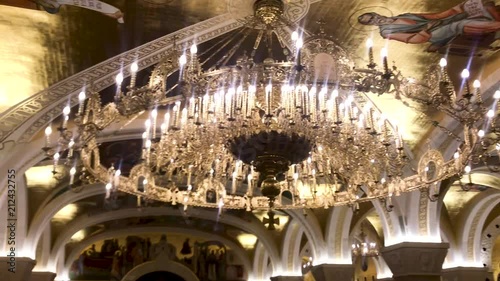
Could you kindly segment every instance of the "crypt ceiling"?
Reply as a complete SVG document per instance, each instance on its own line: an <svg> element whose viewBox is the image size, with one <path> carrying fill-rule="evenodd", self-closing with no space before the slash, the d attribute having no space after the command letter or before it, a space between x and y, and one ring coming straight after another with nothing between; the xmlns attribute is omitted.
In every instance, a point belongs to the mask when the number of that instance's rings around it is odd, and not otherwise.
<svg viewBox="0 0 500 281"><path fill-rule="evenodd" d="M120 24L114 19L93 11L73 6L62 6L57 14L50 14L30 1L16 0L0 0L0 32L3 38L0 43L0 116L14 105L57 83L90 67L146 43L186 27L229 12L235 17L244 16L249 0L111 0L105 1L124 12L124 23ZM432 0L413 1L409 0L354 0L350 1L332 0L287 0L297 6L300 25L313 34L319 32L318 20L323 20L325 31L350 53L358 66L368 63L365 42L368 37L373 37L377 62L379 49L387 45L390 61L394 60L405 76L423 79L430 64L437 64L446 48L434 53L427 52L429 43L412 45L394 41L387 41L380 36L377 27L360 25L356 19L362 14L373 11L389 17L409 12L415 13L438 12L444 11L463 1L457 0L438 1ZM418 155L419 146L426 144L427 139L435 140L430 122L434 119L442 121L439 113L433 113L433 119L391 97L370 95L375 104L393 120L397 119L403 130L404 135ZM499 69L500 62L499 41L490 38L476 46L465 47L464 54L457 51L449 53L450 76L456 81L462 69L469 65L474 78L481 76L487 77ZM65 180L47 180L51 168L50 163L42 162L27 173L30 201L39 203L31 207L29 214L31 219L44 200L48 202L68 190ZM52 220L52 229L56 235L64 230L64 224L78 216L106 211L101 194L66 206L64 211ZM469 200L477 193L470 193L466 199L461 195L461 191L454 186L446 203L453 218L460 210L456 198L465 201ZM168 223L168 218L143 218L147 221L115 221L121 227L128 225L155 225ZM179 227L196 227L214 231L213 225L204 225L202 220L176 221ZM108 223L85 228L85 237L117 226ZM222 224L224 235L237 237L241 233L233 227ZM122 193L120 204L132 207L135 203L134 199ZM484 81L485 87L489 89L498 88L498 76L492 81ZM380 227L376 216L367 216L379 233ZM283 215L281 220L283 228L289 216ZM116 155L108 155L109 162L113 163ZM264 214L254 214L257 218L262 220ZM204 43L207 48L216 40ZM178 249L182 240L176 238ZM135 160L132 156L128 164L133 164ZM102 91L104 101L108 92ZM320 210L315 214L321 218ZM133 146L135 141L130 141L129 145ZM241 213L232 215L242 217Z"/></svg>

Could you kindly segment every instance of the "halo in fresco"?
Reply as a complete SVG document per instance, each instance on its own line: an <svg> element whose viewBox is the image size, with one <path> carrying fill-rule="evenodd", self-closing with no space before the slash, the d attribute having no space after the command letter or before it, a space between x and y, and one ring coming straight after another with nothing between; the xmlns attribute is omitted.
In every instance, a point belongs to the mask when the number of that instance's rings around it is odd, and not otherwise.
<svg viewBox="0 0 500 281"><path fill-rule="evenodd" d="M387 8L382 6L369 6L360 9L351 14L349 18L349 23L352 28L359 31L368 32L378 30L378 27L374 26L363 25L358 22L358 17L366 13L371 12L375 12L381 15L383 15L389 17L393 16L393 12Z"/></svg>

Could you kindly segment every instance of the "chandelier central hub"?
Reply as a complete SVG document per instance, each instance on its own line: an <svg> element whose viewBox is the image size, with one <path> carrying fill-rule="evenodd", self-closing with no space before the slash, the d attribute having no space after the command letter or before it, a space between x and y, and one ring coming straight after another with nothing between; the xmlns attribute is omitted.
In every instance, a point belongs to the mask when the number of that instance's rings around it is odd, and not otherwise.
<svg viewBox="0 0 500 281"><path fill-rule="evenodd" d="M254 4L254 10L255 16L261 20L261 21L267 25L269 25L277 22L284 11L284 3L280 0L257 0Z"/></svg>

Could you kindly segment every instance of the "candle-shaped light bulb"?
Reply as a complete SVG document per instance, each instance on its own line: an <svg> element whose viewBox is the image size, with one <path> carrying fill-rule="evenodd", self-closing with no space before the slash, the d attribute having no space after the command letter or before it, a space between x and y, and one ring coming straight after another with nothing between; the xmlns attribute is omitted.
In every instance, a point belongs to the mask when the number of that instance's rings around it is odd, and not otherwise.
<svg viewBox="0 0 500 281"><path fill-rule="evenodd" d="M130 67L130 69L132 73L136 73L138 70L138 66L137 62L133 62Z"/></svg>
<svg viewBox="0 0 500 281"><path fill-rule="evenodd" d="M182 54L179 59L179 64L182 66L186 64L187 62L187 58L185 54Z"/></svg>
<svg viewBox="0 0 500 281"><path fill-rule="evenodd" d="M498 91L495 91L494 96L493 94L494 99L498 99L496 100L500 99L500 90L496 90Z"/></svg>
<svg viewBox="0 0 500 281"><path fill-rule="evenodd" d="M447 60L445 58L441 58L439 62L440 67L444 68L445 67L447 66Z"/></svg>
<svg viewBox="0 0 500 281"><path fill-rule="evenodd" d="M303 40L302 38L298 38L296 41L296 48L299 49L303 47Z"/></svg>
<svg viewBox="0 0 500 281"><path fill-rule="evenodd" d="M56 152L53 157L54 161L56 161L57 162L60 158L60 154L57 152Z"/></svg>
<svg viewBox="0 0 500 281"><path fill-rule="evenodd" d="M154 118L157 118L158 113L157 109L153 109L151 112L151 116Z"/></svg>
<svg viewBox="0 0 500 281"><path fill-rule="evenodd" d="M112 184L111 183L107 183L105 187L105 188L107 191L111 190L112 186Z"/></svg>
<svg viewBox="0 0 500 281"><path fill-rule="evenodd" d="M476 89L480 88L481 84L479 80L474 80L473 85L474 88Z"/></svg>
<svg viewBox="0 0 500 281"><path fill-rule="evenodd" d="M470 74L468 70L469 69L465 69L461 72L461 76L464 80L465 79L469 78Z"/></svg>
<svg viewBox="0 0 500 281"><path fill-rule="evenodd" d="M49 127L46 127L45 131L45 135L48 137L52 134L52 130L51 126L47 126Z"/></svg>
<svg viewBox="0 0 500 281"><path fill-rule="evenodd" d="M83 103L83 102L86 98L86 93L83 91L81 91L78 96L79 103Z"/></svg>
<svg viewBox="0 0 500 281"><path fill-rule="evenodd" d="M146 150L147 149L149 149L150 148L152 143L151 140L147 139L145 143Z"/></svg>
<svg viewBox="0 0 500 281"><path fill-rule="evenodd" d="M455 160L459 159L460 155L460 154L458 151L454 153L454 158Z"/></svg>
<svg viewBox="0 0 500 281"><path fill-rule="evenodd" d="M481 129L482 130L477 131L479 132L477 133L480 138L481 138L485 136L485 131Z"/></svg>
<svg viewBox="0 0 500 281"><path fill-rule="evenodd" d="M124 78L123 73L121 73L121 72L117 74L115 78L116 83L117 85L121 85L122 81L123 83Z"/></svg>
<svg viewBox="0 0 500 281"><path fill-rule="evenodd" d="M368 38L366 41L366 47L368 48L372 48L373 46L373 40L372 38Z"/></svg>
<svg viewBox="0 0 500 281"><path fill-rule="evenodd" d="M293 31L291 35L292 42L293 41L297 41L299 39L299 35L297 31Z"/></svg>
<svg viewBox="0 0 500 281"><path fill-rule="evenodd" d="M381 49L381 56L382 58L386 58L388 56L388 52L387 47L386 49L385 47Z"/></svg>
<svg viewBox="0 0 500 281"><path fill-rule="evenodd" d="M494 117L495 113L493 109L490 109L487 113L487 117L492 118Z"/></svg>
<svg viewBox="0 0 500 281"><path fill-rule="evenodd" d="M148 118L145 122L145 127L147 132L149 132L149 131L151 127L151 120L149 119Z"/></svg>
<svg viewBox="0 0 500 281"><path fill-rule="evenodd" d="M115 177L119 177L121 174L121 170L119 169L118 168L115 172Z"/></svg>
<svg viewBox="0 0 500 281"><path fill-rule="evenodd" d="M194 43L193 43L190 48L190 53L192 54L196 54L198 50L197 47L198 46Z"/></svg>
<svg viewBox="0 0 500 281"><path fill-rule="evenodd" d="M71 110L69 106L67 106L69 105L65 106L63 110L63 114L64 116L68 116L69 115Z"/></svg>
<svg viewBox="0 0 500 281"><path fill-rule="evenodd" d="M76 168L74 167L72 167L69 172L70 172L70 175L73 176L76 174Z"/></svg>
<svg viewBox="0 0 500 281"><path fill-rule="evenodd" d="M471 167L468 165L464 168L464 172L468 174L469 173L471 172Z"/></svg>

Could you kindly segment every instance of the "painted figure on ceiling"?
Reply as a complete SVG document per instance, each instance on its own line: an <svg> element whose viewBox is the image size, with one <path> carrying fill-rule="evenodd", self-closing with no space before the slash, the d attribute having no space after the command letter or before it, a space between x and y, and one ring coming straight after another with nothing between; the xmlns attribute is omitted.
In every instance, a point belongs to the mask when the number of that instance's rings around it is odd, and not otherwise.
<svg viewBox="0 0 500 281"><path fill-rule="evenodd" d="M68 5L80 7L85 8L96 11L116 19L120 23L124 23L123 17L123 13L117 8L101 1L95 0L31 0L42 7L46 12L53 14L57 13L62 5Z"/></svg>
<svg viewBox="0 0 500 281"><path fill-rule="evenodd" d="M483 35L500 31L500 14L499 10L500 6L495 6L495 2L482 0L468 0L443 12L422 14L408 13L390 17L383 16L376 13L366 13L358 17L359 23L366 25L374 25L379 27L381 36L388 39L395 40L410 44L431 43L427 51L434 51L447 44L459 35Z"/></svg>

